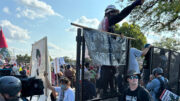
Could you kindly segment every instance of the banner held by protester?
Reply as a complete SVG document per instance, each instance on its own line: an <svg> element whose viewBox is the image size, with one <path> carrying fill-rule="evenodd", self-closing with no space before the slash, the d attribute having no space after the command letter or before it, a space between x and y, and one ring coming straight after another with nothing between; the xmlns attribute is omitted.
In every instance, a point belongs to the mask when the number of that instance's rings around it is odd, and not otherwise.
<svg viewBox="0 0 180 101"><path fill-rule="evenodd" d="M110 35L106 32L102 32L97 30L89 29L84 28L83 30L86 44L88 48L88 50L90 57L92 60L94 64L105 65L113 65L117 66L120 65L124 65L126 64L126 60L127 44L127 40L124 36L124 38L118 37L115 38Z"/></svg>
<svg viewBox="0 0 180 101"><path fill-rule="evenodd" d="M42 81L45 82L44 73L44 71L48 72L49 76L50 77L48 77L51 82L51 78L50 76L51 74L49 66L50 64L48 60L49 60L48 58L47 43L47 37L46 37L42 39L32 45L32 63L31 76L34 77L44 80ZM45 94L46 95L42 95L42 96L47 97L48 93L47 88L44 90ZM45 87L47 86L45 85L44 85ZM41 98L43 97L39 97Z"/></svg>

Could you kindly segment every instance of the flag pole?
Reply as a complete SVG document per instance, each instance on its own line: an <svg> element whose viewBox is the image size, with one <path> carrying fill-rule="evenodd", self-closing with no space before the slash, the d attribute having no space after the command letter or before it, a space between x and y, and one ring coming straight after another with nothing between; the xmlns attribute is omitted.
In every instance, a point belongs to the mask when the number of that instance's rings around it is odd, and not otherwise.
<svg viewBox="0 0 180 101"><path fill-rule="evenodd" d="M85 26L74 23L71 23L71 25L78 27L87 29L96 30L102 32L106 32L107 34L114 35L120 37L122 37L121 35L120 34L108 32L95 29ZM126 38L131 40L135 40L135 38L134 38L123 36L124 37L126 37Z"/></svg>

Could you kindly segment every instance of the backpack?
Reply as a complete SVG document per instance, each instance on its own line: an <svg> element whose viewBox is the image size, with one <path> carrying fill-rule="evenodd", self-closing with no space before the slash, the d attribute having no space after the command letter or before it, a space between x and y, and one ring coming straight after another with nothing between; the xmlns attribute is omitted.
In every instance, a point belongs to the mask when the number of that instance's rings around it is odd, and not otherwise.
<svg viewBox="0 0 180 101"><path fill-rule="evenodd" d="M165 89L169 89L168 85L168 81L165 77L164 80L164 81L159 77L156 79L159 80L160 84L160 87L156 95L156 99L157 97L159 101L161 101L160 97L163 92Z"/></svg>

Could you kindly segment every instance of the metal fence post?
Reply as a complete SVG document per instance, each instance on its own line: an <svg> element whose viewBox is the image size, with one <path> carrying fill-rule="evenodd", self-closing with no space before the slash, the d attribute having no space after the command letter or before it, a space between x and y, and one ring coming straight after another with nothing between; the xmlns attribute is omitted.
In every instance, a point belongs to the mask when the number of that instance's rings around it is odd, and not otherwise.
<svg viewBox="0 0 180 101"><path fill-rule="evenodd" d="M153 65L153 57L154 51L154 47L151 47L150 52L150 74L152 74L152 71L153 67L152 69Z"/></svg>
<svg viewBox="0 0 180 101"><path fill-rule="evenodd" d="M168 62L168 70L167 77L169 81L169 75L171 64L171 55L172 51L170 50L169 49L169 53Z"/></svg>
<svg viewBox="0 0 180 101"><path fill-rule="evenodd" d="M129 38L127 42L127 47L125 48L127 48L126 61L126 65L124 69L124 79L127 75L127 73L129 66L129 57L131 45L131 40ZM124 80L126 81L125 78Z"/></svg>
<svg viewBox="0 0 180 101"><path fill-rule="evenodd" d="M83 98L83 89L84 89L82 84L84 80L84 73L85 59L85 44L84 33L82 36L82 75L81 82L82 80L81 87L81 98L82 100L80 100L82 101L84 100L82 98Z"/></svg>
<svg viewBox="0 0 180 101"><path fill-rule="evenodd" d="M179 69L178 82L178 90L177 94L180 95L180 63L179 65ZM179 55L180 55L180 54L179 53Z"/></svg>
<svg viewBox="0 0 180 101"><path fill-rule="evenodd" d="M76 40L77 42L77 52L76 56L77 54L76 59L76 83L75 88L76 86L75 93L75 101L80 101L80 64L81 50L81 29L79 28L78 27Z"/></svg>

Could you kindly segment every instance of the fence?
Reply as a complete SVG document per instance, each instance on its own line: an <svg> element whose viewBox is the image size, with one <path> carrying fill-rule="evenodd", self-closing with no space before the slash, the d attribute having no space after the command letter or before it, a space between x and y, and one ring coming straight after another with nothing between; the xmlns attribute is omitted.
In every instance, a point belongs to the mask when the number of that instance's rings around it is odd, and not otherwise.
<svg viewBox="0 0 180 101"><path fill-rule="evenodd" d="M149 64L149 70L148 74L151 74L153 69L157 67L159 67L163 68L165 77L168 78L170 86L173 92L179 95L180 93L180 53L173 51L161 48L156 47L152 47L149 52L150 53L148 58ZM126 76L128 65L129 59L130 39L126 38L128 39L125 45L119 46L121 47L125 47L125 51L120 51L121 54L116 55L115 53L114 57L108 56L107 55L103 53L105 55L100 54L98 54L102 52L93 51L94 56L93 59L96 64L102 65L104 59L105 63L112 64L110 65L115 65L117 73L112 77L114 84L115 88L115 92L117 92L115 95L111 93L107 96L101 97L102 92L97 92L97 98L93 99L90 100L92 101L96 101L103 100L111 98L116 98L111 100L117 100L118 93L119 94L121 94L127 86L127 83L125 78ZM86 29L95 30L83 26L75 25L76 26L77 26L82 28L78 28L76 40L77 42L77 48L76 67L76 87L75 91L76 101L83 101L83 91L87 88L83 88L82 83L84 79L85 59L85 46L87 45L85 41L86 41L84 36L84 29ZM114 49L118 47L111 46L109 51L112 53L113 56L113 52L118 52L113 50ZM96 40L94 36L93 35L88 39L86 38L88 40ZM102 40L104 41L105 37L104 39L97 40L97 43L101 44ZM106 44L103 46L99 45L98 49L100 49L105 46L106 46ZM89 44L91 45L91 49L94 49L94 44ZM81 70L82 72L81 77L80 74L80 66L82 66ZM116 57L122 57L122 60L120 60ZM107 90L110 91L110 87L108 87ZM100 32L96 32L97 35ZM91 34L93 33L89 33L87 34ZM103 82L105 81L101 81L101 83ZM103 61L100 61L98 60L102 60ZM113 34L111 33L110 33L108 34ZM107 39L105 40L110 40L108 39ZM124 54L126 55L122 55L122 54ZM82 80L81 81L81 82L78 81ZM121 52L126 52L124 53ZM102 58L99 57L104 57ZM118 61L116 62L113 61Z"/></svg>
<svg viewBox="0 0 180 101"><path fill-rule="evenodd" d="M77 33L76 42L77 40L77 48L76 67L76 79L75 100L78 101L83 101L84 92L83 92L85 88L83 87L82 83L84 80L85 59L85 45L89 45L84 42L87 40L91 40L95 41L96 44L92 43L90 43L90 47L88 50L94 51L90 54L93 55L90 57L95 59L92 59L97 61L92 61L97 65L116 65L116 66L120 72L121 71L123 75L117 75L121 78L126 76L127 69L129 57L130 40L130 38L127 38L127 40L117 39L109 39L110 38L101 33L109 34L113 34L111 33L105 32L101 32L97 30L92 29L77 25L79 26L77 27L82 27L82 29L78 28ZM98 93L97 94L97 98L93 99L90 99L95 101L98 100L103 100L115 97L118 95L111 95L102 97L99 95L103 94L100 92ZM95 37L89 35L93 33L85 33L85 30L92 30L97 36L101 38L99 40ZM112 75L113 82L117 81L115 77L113 76ZM80 65L83 67L81 69L82 73L81 75L80 71ZM92 46L97 44L96 48L99 48L97 49L95 49L95 47ZM117 84L115 87L116 91L118 89ZM86 40L85 39L84 35L86 35ZM104 44L100 43L102 42L106 43ZM108 91L110 90L108 86ZM112 84L114 85L116 83L114 83ZM98 56L98 57L96 56L97 54ZM116 46L119 45L121 46ZM102 51L102 55L101 53ZM118 40L120 41L117 41ZM122 44L119 44L120 43ZM101 52L98 52L99 51ZM80 81L82 82L79 82Z"/></svg>
<svg viewBox="0 0 180 101"><path fill-rule="evenodd" d="M151 49L152 53L151 64L151 71L149 72L152 72L153 68L160 67L162 68L164 72L164 76L169 80L170 87L174 93L178 94L179 96L180 94L180 53L170 50L156 47L155 47Z"/></svg>

